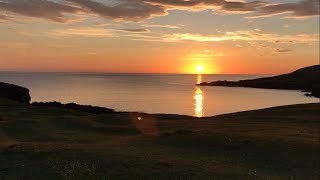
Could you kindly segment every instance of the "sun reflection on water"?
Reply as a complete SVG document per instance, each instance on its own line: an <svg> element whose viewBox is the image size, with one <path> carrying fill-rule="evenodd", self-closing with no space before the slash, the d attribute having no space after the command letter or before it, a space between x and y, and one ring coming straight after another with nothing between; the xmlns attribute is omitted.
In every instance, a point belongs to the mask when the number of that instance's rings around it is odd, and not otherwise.
<svg viewBox="0 0 320 180"><path fill-rule="evenodd" d="M197 84L200 84L202 81L202 75L200 73L197 77Z"/></svg>
<svg viewBox="0 0 320 180"><path fill-rule="evenodd" d="M194 106L195 104L194 109L194 115L197 117L203 117L203 100L204 98L202 90L198 87L196 87L195 90L194 99L195 101ZM201 83L202 79L202 76L200 75L198 75L197 80L197 84Z"/></svg>

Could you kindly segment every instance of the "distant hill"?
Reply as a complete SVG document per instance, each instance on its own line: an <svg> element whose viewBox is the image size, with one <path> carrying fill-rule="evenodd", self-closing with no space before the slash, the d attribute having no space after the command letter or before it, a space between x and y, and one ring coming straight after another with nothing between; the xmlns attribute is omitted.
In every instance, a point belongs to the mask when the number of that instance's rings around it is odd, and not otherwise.
<svg viewBox="0 0 320 180"><path fill-rule="evenodd" d="M306 95L311 96L320 97L320 65L316 65L307 67L300 69L288 74L281 75L270 77L254 79L250 80L230 81L220 81L208 82L210 83L204 82L197 85L204 86L217 86L240 87L250 87L254 88L277 89L283 89L302 90L307 92L311 92Z"/></svg>

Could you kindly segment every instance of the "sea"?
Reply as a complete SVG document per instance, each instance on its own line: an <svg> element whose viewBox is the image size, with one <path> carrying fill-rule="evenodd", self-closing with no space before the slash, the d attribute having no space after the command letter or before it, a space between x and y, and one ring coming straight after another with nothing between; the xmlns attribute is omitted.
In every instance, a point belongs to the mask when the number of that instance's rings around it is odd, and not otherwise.
<svg viewBox="0 0 320 180"><path fill-rule="evenodd" d="M319 102L318 98L309 97L305 96L303 92L295 90L279 90L233 87L204 87L196 86L197 83L221 80L232 80L251 79L270 76L271 75L203 75L181 74L126 74L104 73L51 73L9 72L0 72L0 82L5 82L27 87L30 91L32 102L47 102L56 101L64 103L70 103L72 102L85 105L91 105L105 107L121 111L153 113L189 115L198 117L202 117L249 110L266 108L276 106L306 103L312 103Z"/></svg>

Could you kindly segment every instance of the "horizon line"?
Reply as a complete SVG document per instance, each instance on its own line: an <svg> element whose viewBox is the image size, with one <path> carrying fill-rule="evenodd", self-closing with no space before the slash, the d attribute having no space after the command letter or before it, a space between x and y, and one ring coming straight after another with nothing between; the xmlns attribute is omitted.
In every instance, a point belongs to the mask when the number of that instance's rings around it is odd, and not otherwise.
<svg viewBox="0 0 320 180"><path fill-rule="evenodd" d="M101 72L83 71L14 71L16 70L10 71L12 70L6 71L1 71L0 69L0 73L56 73L75 74L155 74L162 75L160 74L167 75L278 75L275 73L235 73L200 73L202 74L194 73L163 73L157 72L159 73L145 72Z"/></svg>

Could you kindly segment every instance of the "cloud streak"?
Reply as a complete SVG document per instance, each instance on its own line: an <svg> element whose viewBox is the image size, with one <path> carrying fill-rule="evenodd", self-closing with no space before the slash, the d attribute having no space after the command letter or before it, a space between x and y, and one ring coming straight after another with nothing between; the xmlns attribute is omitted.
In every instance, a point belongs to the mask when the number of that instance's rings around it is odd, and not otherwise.
<svg viewBox="0 0 320 180"><path fill-rule="evenodd" d="M319 16L320 10L320 1L318 0L304 0L294 3L273 4L266 6L265 6L258 10L258 14L254 16L250 17L252 18L267 17L280 14L289 14L289 18L302 18L315 16Z"/></svg>
<svg viewBox="0 0 320 180"><path fill-rule="evenodd" d="M264 6L268 4L269 3L261 1L245 2L236 1L216 0L188 0L190 1L182 0L144 0L142 1L148 2L152 4L155 4L167 6L171 8L175 8L179 9L179 7L184 9L189 8L190 10L195 9L217 9L222 10L226 12L231 11L236 11L241 12L241 11L245 12L245 11L249 12L256 11L257 8Z"/></svg>
<svg viewBox="0 0 320 180"><path fill-rule="evenodd" d="M14 14L17 14L30 17L47 19L50 20L57 22L66 22L69 20L63 15L66 13L71 13L73 14L78 12L82 10L78 8L67 4L65 4L57 3L52 1L42 0L0 0L0 11L6 12L10 12Z"/></svg>
<svg viewBox="0 0 320 180"><path fill-rule="evenodd" d="M145 33L150 31L147 29L120 29L118 30L127 32L136 33Z"/></svg>
<svg viewBox="0 0 320 180"><path fill-rule="evenodd" d="M258 42L265 42L277 44L295 44L302 43L319 42L319 34L304 34L282 35L276 33L268 32L264 31L260 29L248 30L231 31L223 33L212 35L207 35L187 33L183 33L163 34L165 35L151 33L148 29L139 28L135 29L113 29L97 28L80 27L76 28L62 29L57 29L46 32L41 35L59 38L62 37L77 37L106 38L112 38L116 37L118 38L125 37L131 40L147 41L168 42L183 42L187 41L202 42L214 42L235 41L233 42L242 41L251 43ZM289 52L286 50L280 49L276 52Z"/></svg>
<svg viewBox="0 0 320 180"><path fill-rule="evenodd" d="M104 1L88 0L63 0L59 1L47 0L0 0L0 13L4 12L16 15L20 15L29 17L47 19L52 21L64 23L70 20L65 14L79 14L96 15L107 19L127 21L141 21L156 16L163 16L168 14L167 11L171 9L177 9L194 11L198 9L203 10L207 9L227 13L253 13L253 15L248 15L247 18L255 18L273 16L279 14L288 14L288 17L301 18L306 17L319 16L319 0L303 0L293 3L272 3L264 1L241 2L239 1L215 0L131 0ZM4 20L6 16L2 15L1 14L0 19Z"/></svg>
<svg viewBox="0 0 320 180"><path fill-rule="evenodd" d="M166 11L164 7L157 5L153 5L142 2L144 1L136 0L118 0L117 3L103 3L92 0L68 0L66 1L72 2L82 7L82 9L86 12L92 13L108 19L116 19L134 21L138 21L140 20L149 18L153 16L160 15L165 15Z"/></svg>
<svg viewBox="0 0 320 180"><path fill-rule="evenodd" d="M175 29L181 29L181 25L168 25L154 24L144 24L141 26L145 27L154 28L160 28Z"/></svg>
<svg viewBox="0 0 320 180"><path fill-rule="evenodd" d="M272 3L264 1L254 1L250 2L218 0L196 0L198 1L192 0L187 1L185 0L143 0L150 3L167 6L170 8L174 8L179 9L179 7L185 9L210 9L217 10L221 11L225 13L257 13L250 18L265 17L274 16L274 15L286 13L290 14L290 17L297 17L295 18L304 17L319 16L319 0L303 0L293 3Z"/></svg>
<svg viewBox="0 0 320 180"><path fill-rule="evenodd" d="M232 41L259 41L274 42L272 43L279 42L287 42L298 43L313 42L317 42L319 39L319 34L308 34L286 35L281 35L273 33L265 32L259 29L254 29L256 30L239 31L227 32L221 35L210 35L192 34L188 33L174 34L168 34L164 36L164 41L172 42L185 41L208 42Z"/></svg>
<svg viewBox="0 0 320 180"><path fill-rule="evenodd" d="M140 0L119 0L115 3L111 1L107 1L103 3L93 0L64 0L59 3L51 0L0 0L0 12L4 12L16 14L25 16L29 17L46 19L54 21L63 23L69 21L65 14L77 14L79 13L91 15L97 15L104 18L108 19L117 20L134 21L138 21L149 18L153 16L165 15L167 13L165 7L157 5L152 5L144 2ZM5 16L0 16L1 20Z"/></svg>
<svg viewBox="0 0 320 180"><path fill-rule="evenodd" d="M59 37L73 36L90 37L113 37L113 34L109 30L101 28L93 28L81 27L79 28L60 29L57 29L46 33L50 35L50 36Z"/></svg>

